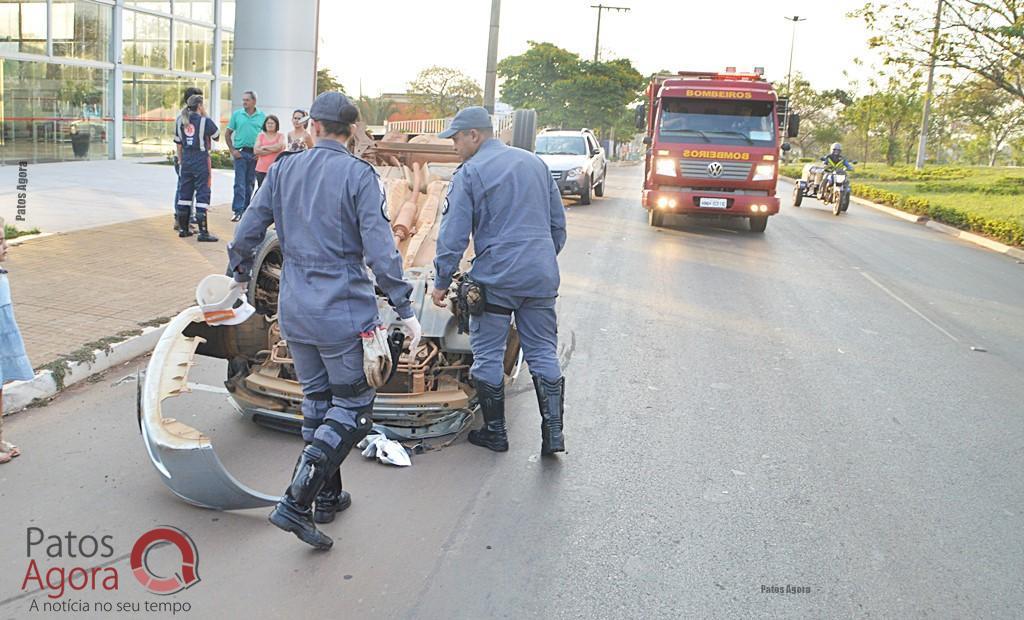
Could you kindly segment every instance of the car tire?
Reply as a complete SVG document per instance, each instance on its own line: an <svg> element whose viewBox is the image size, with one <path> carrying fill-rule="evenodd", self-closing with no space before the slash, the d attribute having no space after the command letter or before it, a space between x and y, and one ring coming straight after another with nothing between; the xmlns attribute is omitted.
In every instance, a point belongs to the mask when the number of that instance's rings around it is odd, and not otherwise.
<svg viewBox="0 0 1024 620"><path fill-rule="evenodd" d="M800 207L802 203L803 195L802 186L797 182L794 187L792 205L795 207Z"/></svg>
<svg viewBox="0 0 1024 620"><path fill-rule="evenodd" d="M587 205L591 204L591 179L589 175L586 175L582 181L582 188L579 195L579 205Z"/></svg>
<svg viewBox="0 0 1024 620"><path fill-rule="evenodd" d="M594 195L597 197L603 197L605 192L606 171L601 179L601 181L595 186L594 191Z"/></svg>
<svg viewBox="0 0 1024 620"><path fill-rule="evenodd" d="M511 146L533 152L535 149L535 142L537 130L537 124L536 111L531 109L526 109L522 110L515 110L513 118L513 133Z"/></svg>
<svg viewBox="0 0 1024 620"><path fill-rule="evenodd" d="M752 233L763 233L766 229L768 218L767 216L753 216L749 218L749 228Z"/></svg>
<svg viewBox="0 0 1024 620"><path fill-rule="evenodd" d="M648 222L650 226L655 227L662 227L664 220L664 214L656 209L652 208L648 210Z"/></svg>

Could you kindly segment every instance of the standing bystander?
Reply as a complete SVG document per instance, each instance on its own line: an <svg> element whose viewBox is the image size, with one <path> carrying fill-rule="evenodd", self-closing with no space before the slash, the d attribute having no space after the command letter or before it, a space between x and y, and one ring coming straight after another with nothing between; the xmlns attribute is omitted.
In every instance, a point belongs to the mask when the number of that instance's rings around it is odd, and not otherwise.
<svg viewBox="0 0 1024 620"><path fill-rule="evenodd" d="M6 271L0 266L0 464L6 463L21 454L19 448L3 439L3 401L2 397L3 385L9 381L33 379L34 373L25 351L24 344L13 313L9 284ZM5 239L4 220L0 217L0 263L5 260L8 247Z"/></svg>
<svg viewBox="0 0 1024 620"><path fill-rule="evenodd" d="M256 107L256 94L252 91L245 91L242 98L243 108L235 110L231 115L225 135L226 143L234 160L234 193L232 205L233 214L232 221L238 222L249 204L254 190L256 158L254 151L255 142L265 120L265 114Z"/></svg>
<svg viewBox="0 0 1024 620"><path fill-rule="evenodd" d="M256 172L256 189L262 185L270 166L285 149L285 135L279 131L279 121L276 115L268 115L263 125L263 130L258 137L254 152L257 157Z"/></svg>

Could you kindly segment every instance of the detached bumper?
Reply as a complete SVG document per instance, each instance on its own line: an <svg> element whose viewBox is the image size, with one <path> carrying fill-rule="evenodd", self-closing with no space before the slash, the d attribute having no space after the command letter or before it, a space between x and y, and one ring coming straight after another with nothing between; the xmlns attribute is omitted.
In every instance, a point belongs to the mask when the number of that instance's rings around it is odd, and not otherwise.
<svg viewBox="0 0 1024 620"><path fill-rule="evenodd" d="M721 192L706 192L642 190L642 204L645 209L657 209L667 213L735 217L765 216L777 214L780 208L780 200L774 196L763 196ZM717 203L725 206L706 206Z"/></svg>
<svg viewBox="0 0 1024 620"><path fill-rule="evenodd" d="M204 321L202 311L196 306L179 313L166 328L154 351L147 367L144 387L140 386L138 412L140 428L149 457L164 484L176 495L196 506L220 510L233 510L274 506L280 497L255 491L235 479L224 467L217 455L208 436L180 421L162 416L161 405L165 399L187 393L188 375L202 338L185 336L182 332L191 324Z"/></svg>

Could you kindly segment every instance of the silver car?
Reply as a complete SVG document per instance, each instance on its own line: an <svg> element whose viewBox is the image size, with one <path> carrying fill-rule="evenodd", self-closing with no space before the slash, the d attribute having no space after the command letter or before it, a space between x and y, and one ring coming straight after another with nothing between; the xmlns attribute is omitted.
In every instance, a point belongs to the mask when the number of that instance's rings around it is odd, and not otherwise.
<svg viewBox="0 0 1024 620"><path fill-rule="evenodd" d="M560 192L564 195L578 195L582 205L590 204L592 195L599 197L604 195L607 167L605 152L590 129L572 130L549 130L541 131L536 138L535 152L548 166Z"/></svg>

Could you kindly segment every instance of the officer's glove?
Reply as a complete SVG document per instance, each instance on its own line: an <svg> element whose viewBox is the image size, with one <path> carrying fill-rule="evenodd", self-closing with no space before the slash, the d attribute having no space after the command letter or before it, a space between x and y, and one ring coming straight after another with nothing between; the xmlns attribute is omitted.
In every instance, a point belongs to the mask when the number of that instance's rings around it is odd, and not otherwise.
<svg viewBox="0 0 1024 620"><path fill-rule="evenodd" d="M410 344L410 354L412 359L415 359L415 357L422 334L422 326L415 315L407 319L401 319L402 324L406 328L407 334L411 339Z"/></svg>
<svg viewBox="0 0 1024 620"><path fill-rule="evenodd" d="M383 386L389 377L393 362L391 358L390 348L387 339L386 329L381 325L372 330L361 334L363 349L363 363L364 371L368 384L375 389Z"/></svg>

